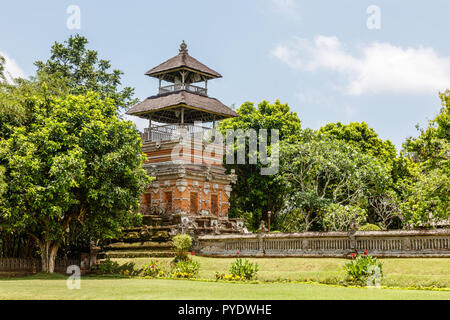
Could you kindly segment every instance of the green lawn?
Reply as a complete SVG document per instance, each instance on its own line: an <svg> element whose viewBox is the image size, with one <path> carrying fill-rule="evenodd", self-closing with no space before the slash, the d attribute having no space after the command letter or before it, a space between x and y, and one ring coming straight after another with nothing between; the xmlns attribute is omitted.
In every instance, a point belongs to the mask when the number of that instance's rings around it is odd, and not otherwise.
<svg viewBox="0 0 450 320"><path fill-rule="evenodd" d="M274 281L287 279L297 281L309 281L325 283L337 283L345 278L344 264L348 262L348 260L336 258L262 258L254 259L249 260L259 264L258 280L265 281ZM383 269L385 274L385 278L382 285L392 287L431 287L450 288L450 258L436 259L417 259L380 259L383 263ZM216 258L194 257L200 264L200 271L199 278L208 279L214 279L216 271L224 273L228 272L231 264L235 259L233 258ZM119 263L134 262L138 269L151 260L147 258L136 258L134 259L113 259ZM171 260L169 259L159 259L162 260Z"/></svg>
<svg viewBox="0 0 450 320"><path fill-rule="evenodd" d="M66 286L66 277L61 275L47 276L38 275L27 278L0 280L0 299L56 299L60 300L71 299L171 299L184 300L221 299L225 300L244 299L338 299L342 300L355 299L439 299L450 300L450 292L423 290L367 289L363 288L352 288L334 287L322 285L288 283L262 284L242 284L179 280L127 279L121 278L87 277L81 279L81 290L68 290Z"/></svg>
<svg viewBox="0 0 450 320"><path fill-rule="evenodd" d="M307 283L265 283L269 281L291 280L296 281L309 281L327 283L336 283L345 277L343 266L348 260L340 259L317 258L313 259L301 258L261 258L248 260L259 263L258 283L228 283L200 280L193 281L132 278L119 278L92 276L82 277L81 290L68 290L66 286L66 277L62 275L36 275L22 278L0 279L0 299L195 299L222 299L226 300L239 299L399 299L441 299L450 300L450 259L382 259L386 278L381 285L393 287L443 287L447 291L424 290L349 288ZM213 280L216 271L227 273L234 258L216 258L194 257L200 264L200 279ZM120 263L133 262L138 268L149 262L147 257L137 259L114 259ZM172 259L159 259L169 261Z"/></svg>

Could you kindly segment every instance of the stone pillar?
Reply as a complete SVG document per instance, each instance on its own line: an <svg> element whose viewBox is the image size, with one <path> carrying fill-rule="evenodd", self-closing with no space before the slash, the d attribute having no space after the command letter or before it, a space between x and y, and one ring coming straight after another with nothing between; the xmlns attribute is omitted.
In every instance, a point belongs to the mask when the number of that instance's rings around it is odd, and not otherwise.
<svg viewBox="0 0 450 320"><path fill-rule="evenodd" d="M258 256L264 256L265 252L264 247L264 233L261 233L261 232L257 234L257 236L259 244L259 249L257 255Z"/></svg>
<svg viewBox="0 0 450 320"><path fill-rule="evenodd" d="M97 264L97 258L98 254L101 250L101 248L97 246L92 246L90 247L89 264L90 268L95 265Z"/></svg>

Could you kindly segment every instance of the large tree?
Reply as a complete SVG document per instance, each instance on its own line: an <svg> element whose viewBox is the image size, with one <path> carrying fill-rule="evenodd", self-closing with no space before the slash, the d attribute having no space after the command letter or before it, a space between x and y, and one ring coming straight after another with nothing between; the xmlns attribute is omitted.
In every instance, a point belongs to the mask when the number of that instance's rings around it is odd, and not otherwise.
<svg viewBox="0 0 450 320"><path fill-rule="evenodd" d="M14 127L26 124L30 113L25 111L28 97L38 91L41 86L45 84L49 93L56 96L64 96L68 94L81 95L91 91L98 93L101 99L112 99L118 113L137 102L133 95L135 89L128 87L122 88L121 81L122 71L116 69L111 70L111 61L98 58L98 52L87 48L88 40L80 35L73 35L62 43L57 42L51 47L50 56L46 61L36 61L37 73L29 79L12 79L8 84L4 75L4 58L0 56L0 137L7 137Z"/></svg>
<svg viewBox="0 0 450 320"><path fill-rule="evenodd" d="M288 231L324 230L324 216L330 205L345 206L351 206L367 208L368 204L368 198L383 191L390 184L390 180L388 168L382 164L375 158L362 152L357 148L338 140L313 135L309 138L295 144L282 144L281 174L278 178L285 186L285 206L279 223L283 225L283 229L289 226ZM345 215L359 210L339 210ZM292 230L289 225L296 225L297 230Z"/></svg>
<svg viewBox="0 0 450 320"><path fill-rule="evenodd" d="M416 138L409 137L404 144L404 148L408 156L415 162L424 165L425 169L433 169L443 167L448 167L450 162L450 90L448 90L440 94L442 107L438 115L428 123L428 127L424 129L418 128L420 135Z"/></svg>
<svg viewBox="0 0 450 320"><path fill-rule="evenodd" d="M404 145L405 152L414 164L410 166L412 169L412 174L405 179L401 180L399 184L403 187L403 200L401 207L404 217L404 221L405 227L415 227L420 226L425 227L434 226L438 223L444 221L449 221L450 217L450 98L450 89L440 94L442 104L442 108L440 112L433 120L429 121L428 127L424 129L420 129L420 135L416 138L408 138Z"/></svg>
<svg viewBox="0 0 450 320"><path fill-rule="evenodd" d="M259 154L257 151L258 160L256 164L249 164L249 146L247 140L246 145L246 160L245 164L226 164L225 166L228 170L235 169L237 176L237 182L233 187L230 200L231 204L230 212L230 216L244 218L248 226L252 229L257 229L262 219L266 219L267 212L271 211L275 216L281 209L284 201L280 183L275 179L276 175L261 175L261 168L268 165L263 165L260 160ZM246 131L253 128L258 134L260 129L268 129L268 152L270 155L271 135L270 130L274 129L279 131L279 140L292 142L299 140L301 133L301 122L295 112L291 111L288 104L282 104L278 100L272 104L267 101L263 101L256 106L250 102L244 103L237 111L239 117L225 120L221 122L220 128L225 137L228 130L241 130ZM235 153L239 149L236 140Z"/></svg>
<svg viewBox="0 0 450 320"><path fill-rule="evenodd" d="M44 272L53 272L55 259L59 247L65 236L75 224L80 224L93 236L100 238L111 238L118 234L135 216L140 197L149 181L148 177L142 167L143 157L141 150L141 140L135 125L118 118L115 101L108 99L101 99L97 93L88 93L84 95L52 96L43 85L41 91L29 96L25 102L27 121L20 126L15 127L8 137L0 140L0 165L4 167L4 179L7 184L0 213L3 227L7 229L24 232L30 235L39 247Z"/></svg>
<svg viewBox="0 0 450 320"><path fill-rule="evenodd" d="M38 79L43 80L48 80L48 76L55 80L55 74L58 81L58 87L66 89L67 93L74 94L85 94L90 91L98 92L102 99L111 98L118 109L126 109L138 101L133 98L134 88L128 87L120 88L121 82L122 71L115 69L110 71L111 63L109 60L99 59L98 52L87 48L88 40L84 37L80 35L76 35L61 43L55 42L51 49L51 57L46 61L36 61Z"/></svg>

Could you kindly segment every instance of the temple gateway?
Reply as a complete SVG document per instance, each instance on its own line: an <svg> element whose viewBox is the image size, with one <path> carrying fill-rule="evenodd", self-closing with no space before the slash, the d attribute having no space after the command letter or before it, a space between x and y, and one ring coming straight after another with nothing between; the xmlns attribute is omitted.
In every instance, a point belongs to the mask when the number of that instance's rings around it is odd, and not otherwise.
<svg viewBox="0 0 450 320"><path fill-rule="evenodd" d="M148 120L148 126L142 134L143 151L147 156L144 166L150 176L156 177L149 190L143 195L141 209L146 223L152 225L159 221L159 226L171 226L170 233L187 232L200 234L241 233L245 231L241 220L228 218L229 201L232 185L236 179L234 172L227 175L223 166L224 145L216 131L217 122L224 119L238 116L236 112L214 98L208 96L208 81L222 77L219 73L211 69L189 55L187 47L183 40L178 55L149 70L145 75L159 80L158 93L147 98L130 109L127 114Z"/></svg>

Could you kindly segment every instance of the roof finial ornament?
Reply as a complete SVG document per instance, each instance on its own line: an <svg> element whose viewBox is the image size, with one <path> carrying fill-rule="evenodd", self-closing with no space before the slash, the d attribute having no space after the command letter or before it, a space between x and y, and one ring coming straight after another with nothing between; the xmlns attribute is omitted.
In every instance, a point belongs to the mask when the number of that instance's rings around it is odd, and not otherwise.
<svg viewBox="0 0 450 320"><path fill-rule="evenodd" d="M183 53L187 53L188 52L187 47L187 45L186 45L184 40L183 40L181 45L180 46L179 52L185 54Z"/></svg>

